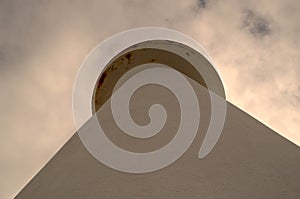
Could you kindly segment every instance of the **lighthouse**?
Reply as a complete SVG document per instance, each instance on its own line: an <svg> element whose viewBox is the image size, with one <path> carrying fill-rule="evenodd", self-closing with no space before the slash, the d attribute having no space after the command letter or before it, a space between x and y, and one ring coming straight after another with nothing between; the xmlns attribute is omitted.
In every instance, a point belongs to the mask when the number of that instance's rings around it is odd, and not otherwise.
<svg viewBox="0 0 300 199"><path fill-rule="evenodd" d="M50 198L64 199L101 198L259 198L300 198L300 148L234 105L227 101L223 82L212 60L199 44L187 36L176 31L162 28L139 28L120 33L104 41L93 50L82 64L74 84L73 102L74 120L77 131L29 183L21 191L15 198L19 199Z"/></svg>

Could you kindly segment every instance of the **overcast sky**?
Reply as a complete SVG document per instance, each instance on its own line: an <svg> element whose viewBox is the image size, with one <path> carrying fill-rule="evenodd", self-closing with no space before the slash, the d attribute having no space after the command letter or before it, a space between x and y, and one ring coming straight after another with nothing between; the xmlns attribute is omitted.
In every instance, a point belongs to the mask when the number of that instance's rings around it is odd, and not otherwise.
<svg viewBox="0 0 300 199"><path fill-rule="evenodd" d="M0 199L12 198L43 166L68 139L75 131L72 116L71 102L72 88L76 73L81 63L92 48L111 35L131 28L147 26L168 27L182 32L192 37L202 45L213 59L224 81L228 100L300 146L300 77L300 0L259 0L255 1L215 0L185 0L179 1L163 0L149 1L145 0L93 1L78 0L74 1L36 1L30 0L20 1L0 0L0 112Z"/></svg>

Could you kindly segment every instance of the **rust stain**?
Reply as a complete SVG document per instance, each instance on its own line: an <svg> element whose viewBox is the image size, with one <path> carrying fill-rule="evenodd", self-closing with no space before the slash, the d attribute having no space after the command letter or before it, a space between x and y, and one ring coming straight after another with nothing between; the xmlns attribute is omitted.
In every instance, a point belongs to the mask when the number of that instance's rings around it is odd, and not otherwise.
<svg viewBox="0 0 300 199"><path fill-rule="evenodd" d="M125 54L127 55L125 56L128 61L128 65L129 64L131 63L131 59L132 57L131 53L127 53L129 54Z"/></svg>
<svg viewBox="0 0 300 199"><path fill-rule="evenodd" d="M131 57L131 53L128 53L125 57L126 57L129 61Z"/></svg>
<svg viewBox="0 0 300 199"><path fill-rule="evenodd" d="M104 80L107 75L105 71L101 76L99 80L99 84L98 85L97 84L98 88L103 84Z"/></svg>

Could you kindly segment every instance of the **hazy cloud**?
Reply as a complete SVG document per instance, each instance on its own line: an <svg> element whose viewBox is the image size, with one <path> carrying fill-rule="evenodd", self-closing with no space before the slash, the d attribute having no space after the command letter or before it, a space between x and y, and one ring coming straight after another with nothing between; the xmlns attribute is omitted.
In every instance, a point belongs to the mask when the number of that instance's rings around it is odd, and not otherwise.
<svg viewBox="0 0 300 199"><path fill-rule="evenodd" d="M0 194L0 198L12 198L65 142L74 132L71 104L72 86L78 69L88 52L100 42L111 35L130 28L146 26L157 26L173 28L189 35L202 44L217 65L223 79L229 101L241 108L299 145L300 141L299 99L300 95L300 47L300 2L291 0L283 1L264 0L260 1L239 1L235 0L219 1L182 0L174 2L169 0L153 1L126 0L120 1L25 1L0 1L0 87L1 91L0 108L2 115L0 119L1 132L0 137Z"/></svg>
<svg viewBox="0 0 300 199"><path fill-rule="evenodd" d="M207 0L198 0L198 6L202 8L205 8L207 3Z"/></svg>
<svg viewBox="0 0 300 199"><path fill-rule="evenodd" d="M244 28L248 31L255 36L260 37L267 36L265 35L270 35L272 32L270 27L270 23L265 19L264 18L253 13L254 12L250 10L246 10L244 14L245 15L243 21L243 28Z"/></svg>

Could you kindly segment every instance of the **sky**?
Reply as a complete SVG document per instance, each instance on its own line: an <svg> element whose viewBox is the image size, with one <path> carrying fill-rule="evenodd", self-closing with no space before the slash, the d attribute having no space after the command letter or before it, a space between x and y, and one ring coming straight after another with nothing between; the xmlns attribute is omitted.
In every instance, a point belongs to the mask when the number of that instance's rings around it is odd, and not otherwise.
<svg viewBox="0 0 300 199"><path fill-rule="evenodd" d="M31 0L0 0L0 112L0 198L5 199L14 197L75 132L71 107L73 83L80 65L89 52L100 42L116 33L133 28L149 26L165 27L180 31L195 39L204 47L215 63L224 83L228 101L245 111L296 144L300 146L300 80L299 76L300 72L300 1L294 0L255 0L251 1L235 0L184 0L180 1L162 0L119 0L103 1L65 0L61 1Z"/></svg>

